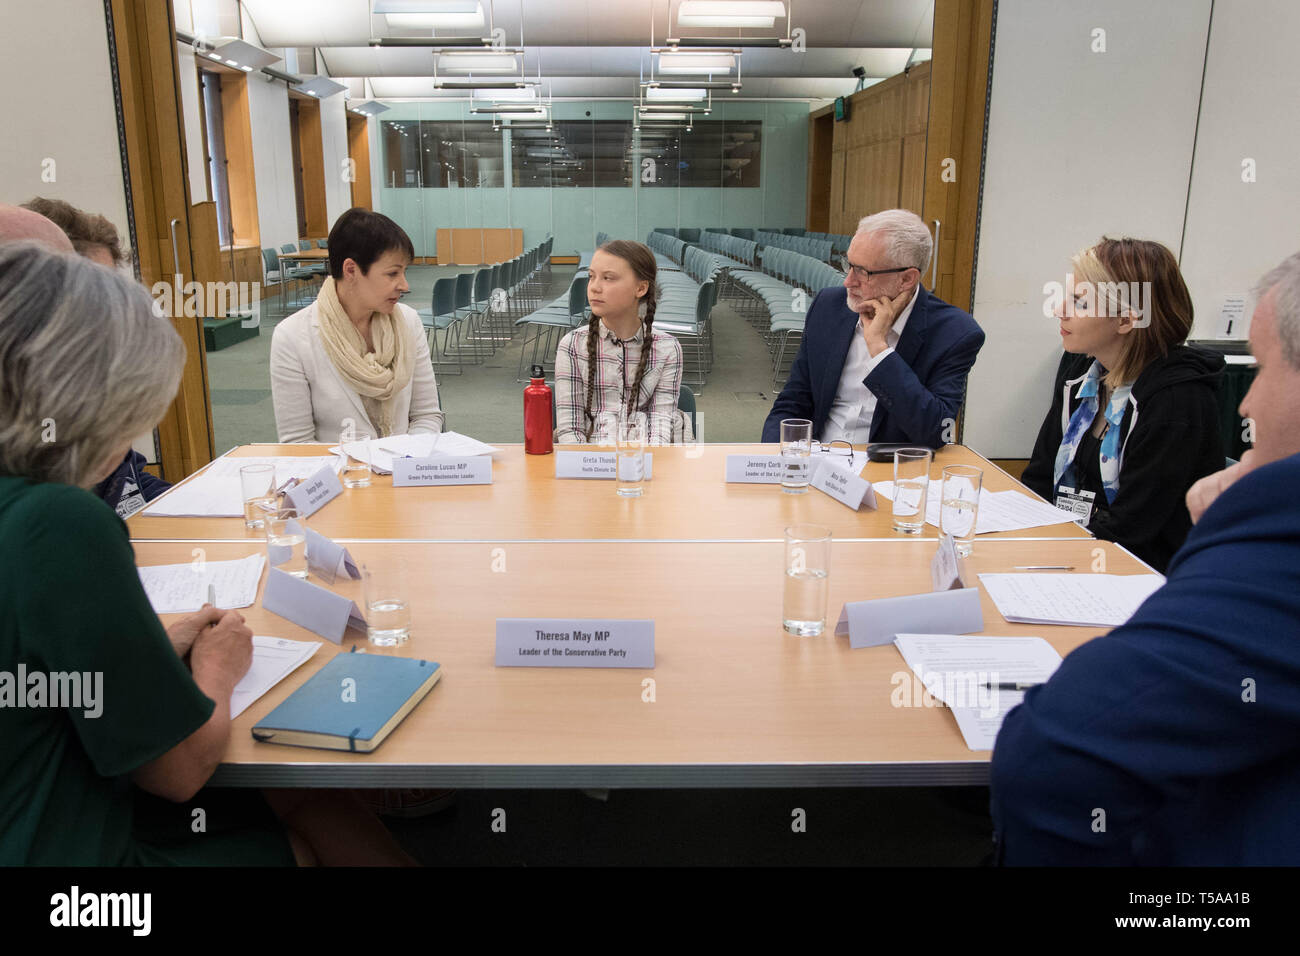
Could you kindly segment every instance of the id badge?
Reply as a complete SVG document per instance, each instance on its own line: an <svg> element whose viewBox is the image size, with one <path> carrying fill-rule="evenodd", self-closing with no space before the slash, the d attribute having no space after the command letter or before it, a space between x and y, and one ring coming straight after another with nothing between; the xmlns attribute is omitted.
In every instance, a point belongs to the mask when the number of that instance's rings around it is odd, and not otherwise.
<svg viewBox="0 0 1300 956"><path fill-rule="evenodd" d="M1095 498L1095 492L1087 491L1077 491L1073 488L1063 486L1059 486L1054 502L1055 507L1072 514L1076 522L1086 528L1089 523Z"/></svg>
<svg viewBox="0 0 1300 956"><path fill-rule="evenodd" d="M128 518L141 509L145 507L146 502L142 494L136 493L120 500L117 504L115 509L120 518L124 520Z"/></svg>

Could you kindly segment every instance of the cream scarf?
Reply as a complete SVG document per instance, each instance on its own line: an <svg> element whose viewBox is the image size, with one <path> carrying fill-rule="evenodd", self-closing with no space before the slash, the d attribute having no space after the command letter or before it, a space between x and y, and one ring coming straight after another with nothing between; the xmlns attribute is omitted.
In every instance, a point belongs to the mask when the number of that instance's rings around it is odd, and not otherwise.
<svg viewBox="0 0 1300 956"><path fill-rule="evenodd" d="M326 277L316 301L321 342L328 356L346 384L360 395L366 410L381 437L392 434L395 398L411 381L415 356L405 339L399 313L372 313L370 330L376 351L367 353L364 340L348 317L339 300L333 277Z"/></svg>

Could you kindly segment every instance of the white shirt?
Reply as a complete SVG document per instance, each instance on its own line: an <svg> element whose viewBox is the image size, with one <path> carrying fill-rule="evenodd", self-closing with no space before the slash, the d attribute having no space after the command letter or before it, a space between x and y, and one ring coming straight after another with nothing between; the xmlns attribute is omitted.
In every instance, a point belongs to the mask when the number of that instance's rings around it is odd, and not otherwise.
<svg viewBox="0 0 1300 956"><path fill-rule="evenodd" d="M853 339L848 351L835 398L820 440L825 443L835 440L846 440L854 444L868 443L872 421L877 403L876 397L864 383L864 379L889 355L893 353L915 304L918 292L915 292L886 335L887 347L872 358L864 339L865 317L859 316Z"/></svg>

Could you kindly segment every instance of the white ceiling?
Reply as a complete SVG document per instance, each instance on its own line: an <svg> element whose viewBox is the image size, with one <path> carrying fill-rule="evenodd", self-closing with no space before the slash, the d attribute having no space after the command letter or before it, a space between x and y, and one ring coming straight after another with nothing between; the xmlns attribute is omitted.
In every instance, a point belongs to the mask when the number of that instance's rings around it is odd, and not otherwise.
<svg viewBox="0 0 1300 956"><path fill-rule="evenodd" d="M668 35L670 9L674 16L679 0L507 0L493 4L483 0L485 12L492 6L493 25L504 30L507 46L523 45L525 74L536 77L539 67L553 97L634 97L651 64L649 49L652 12L656 45ZM870 77L888 77L901 71L914 47L930 47L934 0L789 0L792 26L806 31L807 51L748 48L740 58L743 89L736 99L772 98L825 99L852 92L856 84L851 69L862 65ZM418 35L420 31L389 29L383 16L370 16L371 0L243 0L245 34L269 48L318 48L321 71L340 80L371 78L368 94L380 98L418 97L465 98L466 93L433 92L434 57L427 48L371 48L366 42L373 37ZM724 31L719 28L673 29L674 36L785 35L786 21L778 20L773 30ZM477 35L486 30L463 29L444 32L449 36ZM303 53L299 57L300 72L311 73ZM193 0L197 24L204 0ZM359 96L361 83L350 84Z"/></svg>

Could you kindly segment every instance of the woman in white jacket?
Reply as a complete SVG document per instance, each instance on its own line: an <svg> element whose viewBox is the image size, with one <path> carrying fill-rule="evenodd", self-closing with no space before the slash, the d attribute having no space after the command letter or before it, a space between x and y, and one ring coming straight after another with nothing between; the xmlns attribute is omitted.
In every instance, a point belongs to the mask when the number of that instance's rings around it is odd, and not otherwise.
<svg viewBox="0 0 1300 956"><path fill-rule="evenodd" d="M368 431L374 438L410 432L440 432L444 423L424 330L416 312L398 301L409 290L404 273L413 258L413 244L402 228L384 215L353 207L337 219L328 238L330 274L313 304L281 321L273 333L270 370L278 437L281 442L337 442L344 431Z"/></svg>

